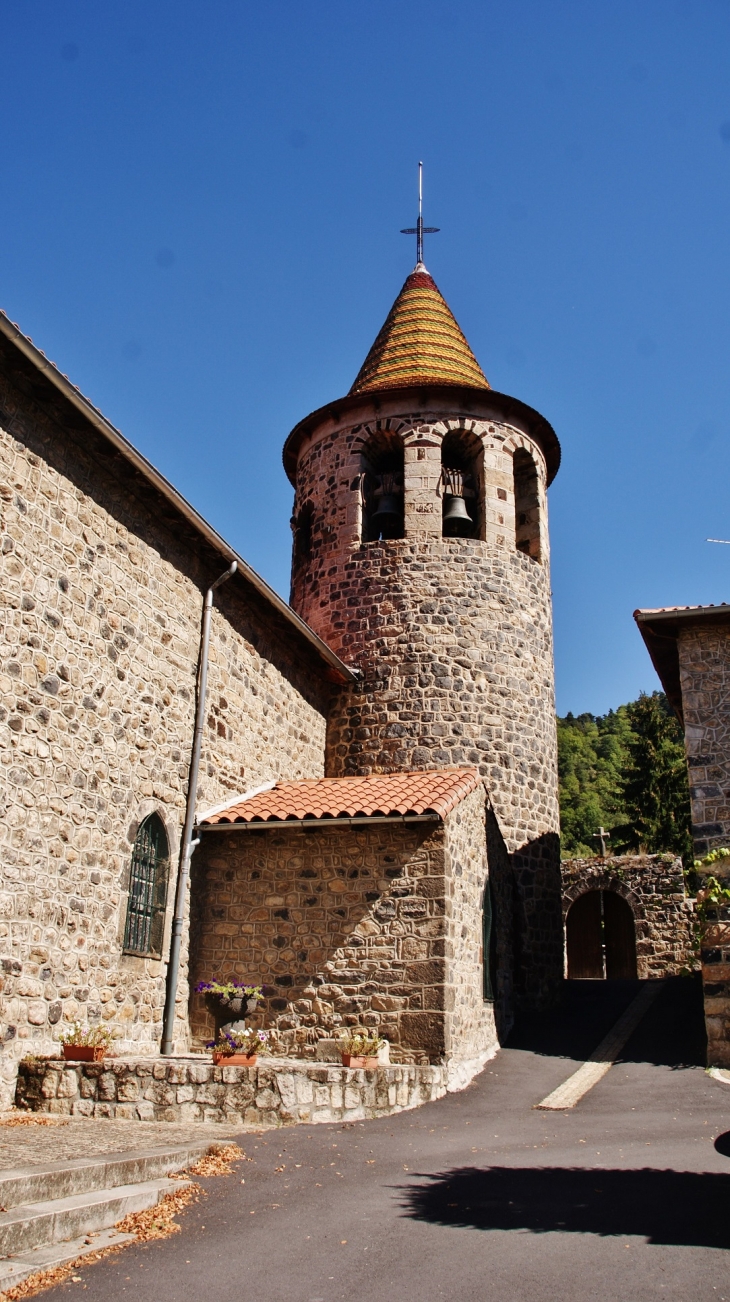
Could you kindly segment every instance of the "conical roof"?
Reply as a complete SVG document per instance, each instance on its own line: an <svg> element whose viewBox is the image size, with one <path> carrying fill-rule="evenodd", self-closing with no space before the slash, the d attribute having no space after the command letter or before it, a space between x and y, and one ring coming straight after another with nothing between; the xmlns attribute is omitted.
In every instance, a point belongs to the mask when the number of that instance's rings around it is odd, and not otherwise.
<svg viewBox="0 0 730 1302"><path fill-rule="evenodd" d="M351 389L351 394L432 383L489 389L489 384L443 296L423 264L419 263L406 280Z"/></svg>

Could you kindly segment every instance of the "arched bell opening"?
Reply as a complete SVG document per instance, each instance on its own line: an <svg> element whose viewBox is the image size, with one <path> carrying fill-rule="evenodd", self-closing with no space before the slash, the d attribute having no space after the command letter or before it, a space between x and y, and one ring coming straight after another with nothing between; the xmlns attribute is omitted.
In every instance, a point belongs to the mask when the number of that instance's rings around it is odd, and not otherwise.
<svg viewBox="0 0 730 1302"><path fill-rule="evenodd" d="M390 431L383 431L374 435L365 446L362 453L363 477L363 542L403 538L405 533L404 522L404 451L401 439Z"/></svg>
<svg viewBox="0 0 730 1302"><path fill-rule="evenodd" d="M314 505L309 501L304 503L296 516L292 521L293 537L293 566L295 567L311 559L312 550L314 515Z"/></svg>
<svg viewBox="0 0 730 1302"><path fill-rule="evenodd" d="M580 895L571 905L566 918L567 975L569 979L637 979L637 966L635 922L631 907L624 898L612 890L593 890Z"/></svg>
<svg viewBox="0 0 730 1302"><path fill-rule="evenodd" d="M530 452L523 448L519 448L514 451L513 462L515 513L515 544L517 549L537 561L541 561L539 484L536 464Z"/></svg>
<svg viewBox="0 0 730 1302"><path fill-rule="evenodd" d="M442 533L446 537L484 538L481 464L483 457L481 441L469 431L451 431L444 437L441 450Z"/></svg>

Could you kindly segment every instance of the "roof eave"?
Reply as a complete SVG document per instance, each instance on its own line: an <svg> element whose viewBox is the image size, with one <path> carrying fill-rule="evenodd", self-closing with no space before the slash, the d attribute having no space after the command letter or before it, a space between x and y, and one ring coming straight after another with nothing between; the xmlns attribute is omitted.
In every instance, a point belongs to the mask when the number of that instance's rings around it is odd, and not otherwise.
<svg viewBox="0 0 730 1302"><path fill-rule="evenodd" d="M237 561L237 573L304 638L341 683L357 681L358 674L342 662L339 658L265 581L182 496L173 486L81 393L0 309L0 331L54 386L104 438L108 440L188 522L227 563Z"/></svg>
<svg viewBox="0 0 730 1302"><path fill-rule="evenodd" d="M489 388L423 380L406 385L390 388L382 388L348 395L324 405L307 416L292 429L284 445L283 454L284 468L291 483L296 487L296 457L303 439L329 418L338 424L345 413L358 411L370 405L377 407L384 399L397 400L401 397L408 403L408 414L416 415L413 410L413 391L422 396L421 407L427 407L429 395L463 394L459 405L467 412L471 411L476 401L494 405L500 417L509 421L511 416L526 423L530 434L540 446L545 457L548 473L548 485L552 483L559 469L561 458L560 444L552 426L540 413L518 399Z"/></svg>
<svg viewBox="0 0 730 1302"><path fill-rule="evenodd" d="M435 811L422 813L378 815L335 816L323 818L246 820L200 823L198 830L210 832L223 831L257 831L338 827L349 826L360 827L364 824L385 824L436 823L443 821L443 816Z"/></svg>

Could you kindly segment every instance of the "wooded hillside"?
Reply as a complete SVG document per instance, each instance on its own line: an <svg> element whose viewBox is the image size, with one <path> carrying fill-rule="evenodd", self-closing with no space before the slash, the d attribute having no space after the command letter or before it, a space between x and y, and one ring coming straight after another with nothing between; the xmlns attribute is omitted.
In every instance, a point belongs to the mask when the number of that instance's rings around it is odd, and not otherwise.
<svg viewBox="0 0 730 1302"><path fill-rule="evenodd" d="M557 718L558 730L562 858L600 854L600 842L593 836L601 824L612 833L608 846L615 852L645 851L650 852L673 851L682 855L687 866L692 864L689 794L683 732L663 693L655 691L602 716L587 714Z"/></svg>

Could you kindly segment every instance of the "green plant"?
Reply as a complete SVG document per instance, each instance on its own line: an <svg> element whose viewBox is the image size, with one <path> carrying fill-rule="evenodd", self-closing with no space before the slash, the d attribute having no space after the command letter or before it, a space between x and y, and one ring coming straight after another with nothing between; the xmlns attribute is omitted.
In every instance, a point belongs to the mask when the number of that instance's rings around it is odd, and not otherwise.
<svg viewBox="0 0 730 1302"><path fill-rule="evenodd" d="M344 1038L340 1039L339 1044L342 1053L359 1057L376 1057L385 1042L375 1031L370 1032L363 1028L352 1028Z"/></svg>
<svg viewBox="0 0 730 1302"><path fill-rule="evenodd" d="M99 1025L91 1027L83 1027L79 1022L74 1022L70 1030L61 1036L60 1043L65 1046L87 1047L98 1048L103 1047L108 1049L114 1037L113 1033L106 1027Z"/></svg>
<svg viewBox="0 0 730 1302"><path fill-rule="evenodd" d="M251 986L230 981L225 983L214 981L200 981L195 988L197 992L210 994L224 1001L241 998L247 1000L255 997L259 1003L263 1001L262 986Z"/></svg>
<svg viewBox="0 0 730 1302"><path fill-rule="evenodd" d="M213 1049L215 1053L227 1056L238 1054L252 1055L270 1053L269 1034L265 1031L250 1028L242 1031L220 1031L217 1041L208 1041L208 1047Z"/></svg>
<svg viewBox="0 0 730 1302"><path fill-rule="evenodd" d="M707 908L727 906L730 902L730 888L727 887L714 876L710 876L704 880L703 885L697 896L697 912L703 920L707 917Z"/></svg>

